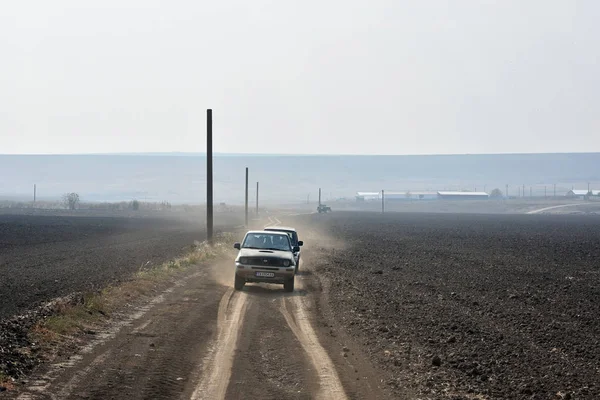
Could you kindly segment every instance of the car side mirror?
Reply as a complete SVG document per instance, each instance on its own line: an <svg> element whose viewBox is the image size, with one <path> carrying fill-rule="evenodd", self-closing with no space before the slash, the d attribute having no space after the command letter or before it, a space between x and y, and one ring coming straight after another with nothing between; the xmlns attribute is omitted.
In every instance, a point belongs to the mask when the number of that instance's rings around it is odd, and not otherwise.
<svg viewBox="0 0 600 400"><path fill-rule="evenodd" d="M298 246L294 246L293 248L293 252L297 252L300 251L300 247Z"/></svg>
<svg viewBox="0 0 600 400"><path fill-rule="evenodd" d="M298 241L298 246L303 246L303 241Z"/></svg>
<svg viewBox="0 0 600 400"><path fill-rule="evenodd" d="M234 248L239 250L240 248L241 250L241 244L239 243L234 243Z"/></svg>

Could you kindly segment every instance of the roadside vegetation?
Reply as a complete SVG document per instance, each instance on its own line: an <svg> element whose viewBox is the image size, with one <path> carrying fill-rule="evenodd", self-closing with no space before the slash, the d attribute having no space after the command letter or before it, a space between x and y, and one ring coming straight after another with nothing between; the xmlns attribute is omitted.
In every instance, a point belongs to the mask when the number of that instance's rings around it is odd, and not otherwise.
<svg viewBox="0 0 600 400"><path fill-rule="evenodd" d="M158 266L141 266L138 272L128 281L121 284L107 287L98 292L84 294L77 303L64 305L58 309L57 313L39 322L34 328L33 333L37 342L53 344L78 333L88 333L95 323L109 319L114 312L122 308L123 304L131 303L144 297L155 294L157 287L183 272L194 268L199 267L225 253L226 245L232 243L231 234L220 234L212 247L205 242L196 246L186 255L164 263Z"/></svg>
<svg viewBox="0 0 600 400"><path fill-rule="evenodd" d="M212 261L226 254L234 235L227 233L217 234L213 246L205 242L192 245L187 254L158 265L144 264L128 280L106 287L99 291L76 294L63 299L58 299L48 306L25 328L18 328L19 344L0 346L2 357L6 360L0 360L0 391L10 389L16 380L28 372L41 361L51 361L61 354L82 342L86 336L93 335L111 321L114 316L132 306L147 301L172 284L175 279L184 277L188 273L205 266Z"/></svg>

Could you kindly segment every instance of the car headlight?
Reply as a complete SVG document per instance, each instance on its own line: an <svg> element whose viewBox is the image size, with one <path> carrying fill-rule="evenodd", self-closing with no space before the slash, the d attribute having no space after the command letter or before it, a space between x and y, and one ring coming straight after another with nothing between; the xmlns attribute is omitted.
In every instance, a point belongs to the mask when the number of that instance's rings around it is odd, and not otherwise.
<svg viewBox="0 0 600 400"><path fill-rule="evenodd" d="M290 265L290 261L288 260L284 260L283 262L283 266L286 267L288 267Z"/></svg>
<svg viewBox="0 0 600 400"><path fill-rule="evenodd" d="M244 257L241 257L238 259L238 263L242 264L246 264L248 260L246 260L248 259Z"/></svg>

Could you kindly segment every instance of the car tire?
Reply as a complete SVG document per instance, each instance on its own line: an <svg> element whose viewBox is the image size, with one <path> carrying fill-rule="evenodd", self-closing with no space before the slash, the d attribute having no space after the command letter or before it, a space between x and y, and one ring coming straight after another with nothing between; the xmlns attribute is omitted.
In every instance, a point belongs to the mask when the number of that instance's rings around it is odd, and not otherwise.
<svg viewBox="0 0 600 400"><path fill-rule="evenodd" d="M245 285L245 281L244 279L237 276L235 276L234 289L240 291L242 290Z"/></svg>
<svg viewBox="0 0 600 400"><path fill-rule="evenodd" d="M284 282L284 290L287 292L293 292L294 290L294 286L295 280L293 277Z"/></svg>

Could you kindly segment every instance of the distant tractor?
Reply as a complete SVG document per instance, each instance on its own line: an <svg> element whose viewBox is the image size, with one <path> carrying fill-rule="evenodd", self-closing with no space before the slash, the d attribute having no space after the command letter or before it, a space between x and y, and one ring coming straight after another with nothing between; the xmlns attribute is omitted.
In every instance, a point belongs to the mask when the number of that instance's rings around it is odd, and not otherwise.
<svg viewBox="0 0 600 400"><path fill-rule="evenodd" d="M331 207L328 206L324 204L319 204L317 208L318 213L324 213L331 212Z"/></svg>

